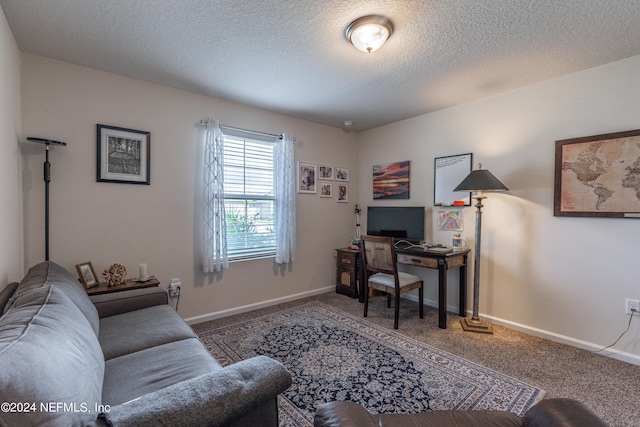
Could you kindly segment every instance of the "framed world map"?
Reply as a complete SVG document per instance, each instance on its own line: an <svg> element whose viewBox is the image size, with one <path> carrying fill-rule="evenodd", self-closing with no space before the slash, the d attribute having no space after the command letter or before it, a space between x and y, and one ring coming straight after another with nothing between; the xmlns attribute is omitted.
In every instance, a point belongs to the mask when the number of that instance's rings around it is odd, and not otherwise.
<svg viewBox="0 0 640 427"><path fill-rule="evenodd" d="M640 130L629 131L556 141L554 204L554 216L640 218Z"/></svg>

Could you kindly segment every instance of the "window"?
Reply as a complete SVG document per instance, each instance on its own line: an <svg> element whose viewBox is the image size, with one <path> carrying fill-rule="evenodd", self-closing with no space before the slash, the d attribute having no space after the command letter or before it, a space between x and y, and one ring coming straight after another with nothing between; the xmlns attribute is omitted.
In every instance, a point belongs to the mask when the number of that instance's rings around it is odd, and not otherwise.
<svg viewBox="0 0 640 427"><path fill-rule="evenodd" d="M275 255L276 240L275 229L275 216L274 161L274 136L260 134L222 127L224 138L224 193L227 232L228 260L248 259Z"/></svg>

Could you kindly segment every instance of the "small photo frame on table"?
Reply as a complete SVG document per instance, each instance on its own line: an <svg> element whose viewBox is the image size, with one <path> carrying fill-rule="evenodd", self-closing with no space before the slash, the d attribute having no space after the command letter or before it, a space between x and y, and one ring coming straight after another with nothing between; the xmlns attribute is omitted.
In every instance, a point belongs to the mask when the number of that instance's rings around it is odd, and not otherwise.
<svg viewBox="0 0 640 427"><path fill-rule="evenodd" d="M334 180L334 168L333 166L323 165L319 165L319 172L318 179L323 180Z"/></svg>
<svg viewBox="0 0 640 427"><path fill-rule="evenodd" d="M97 182L107 182L150 185L150 132L97 124Z"/></svg>
<svg viewBox="0 0 640 427"><path fill-rule="evenodd" d="M345 184L338 184L337 187L338 192L337 195L337 202L340 203L347 203L348 201L348 186Z"/></svg>
<svg viewBox="0 0 640 427"><path fill-rule="evenodd" d="M86 290L99 284L97 277L91 262L85 262L80 264L76 265L76 269L78 273L80 280L85 288Z"/></svg>
<svg viewBox="0 0 640 427"><path fill-rule="evenodd" d="M336 165L335 170L335 179L336 181L347 182L349 181L349 169L344 167L337 167Z"/></svg>
<svg viewBox="0 0 640 427"><path fill-rule="evenodd" d="M306 193L313 194L317 193L317 165L303 162L298 162L298 172L297 176L298 184L298 193Z"/></svg>
<svg viewBox="0 0 640 427"><path fill-rule="evenodd" d="M320 197L323 198L331 198L332 196L332 183L326 182L320 182Z"/></svg>

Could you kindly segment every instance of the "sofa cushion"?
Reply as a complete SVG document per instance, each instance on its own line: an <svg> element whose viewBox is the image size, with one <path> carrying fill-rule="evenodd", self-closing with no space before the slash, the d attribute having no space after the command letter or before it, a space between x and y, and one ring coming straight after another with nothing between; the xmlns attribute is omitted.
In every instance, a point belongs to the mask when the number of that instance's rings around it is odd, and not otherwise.
<svg viewBox="0 0 640 427"><path fill-rule="evenodd" d="M0 317L4 312L5 307L8 303L17 288L18 284L17 282L12 282L7 285L0 293Z"/></svg>
<svg viewBox="0 0 640 427"><path fill-rule="evenodd" d="M147 287L149 288L133 289L105 294L91 295L90 298L97 310L99 317L102 318L133 311L157 305L169 305L168 290L160 287Z"/></svg>
<svg viewBox="0 0 640 427"><path fill-rule="evenodd" d="M137 398L141 396L180 382L185 381L221 368L219 364L215 361L197 338L192 338L160 345L106 361L102 399L104 404L114 406Z"/></svg>
<svg viewBox="0 0 640 427"><path fill-rule="evenodd" d="M256 356L164 388L119 405L111 406L107 415L108 420L118 427L163 426L243 426L247 427L262 426L278 426L277 395L285 391L292 383L291 375L281 363L264 356Z"/></svg>
<svg viewBox="0 0 640 427"><path fill-rule="evenodd" d="M31 402L37 405L35 411L27 413L0 412L0 425L41 426L66 426L82 424L95 419L94 406L101 402L102 385L104 372L104 359L95 332L83 314L63 291L53 286L44 286L23 294L15 300L14 305L0 319L0 402ZM53 402L54 407L44 411L41 406Z"/></svg>
<svg viewBox="0 0 640 427"><path fill-rule="evenodd" d="M176 312L171 306L164 304L107 317L100 319L100 326L99 341L102 348L105 360L132 353L151 347L161 345L174 341L197 337L192 329Z"/></svg>
<svg viewBox="0 0 640 427"><path fill-rule="evenodd" d="M54 262L48 261L37 264L30 268L27 274L21 282L4 311L16 304L16 301L23 295L33 290L48 286L54 286L58 288L75 304L89 322L97 337L99 330L99 321L97 311L79 280L72 275L69 271Z"/></svg>

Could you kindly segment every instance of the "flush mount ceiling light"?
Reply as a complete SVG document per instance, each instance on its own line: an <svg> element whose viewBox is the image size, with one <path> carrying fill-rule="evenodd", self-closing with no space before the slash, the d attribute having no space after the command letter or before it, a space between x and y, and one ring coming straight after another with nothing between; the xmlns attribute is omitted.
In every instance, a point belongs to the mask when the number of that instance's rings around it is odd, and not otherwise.
<svg viewBox="0 0 640 427"><path fill-rule="evenodd" d="M385 17L378 15L369 15L357 19L349 24L345 30L345 36L358 50L370 53L380 48L392 34L393 30L393 25L391 21Z"/></svg>

